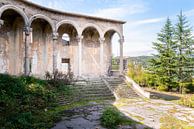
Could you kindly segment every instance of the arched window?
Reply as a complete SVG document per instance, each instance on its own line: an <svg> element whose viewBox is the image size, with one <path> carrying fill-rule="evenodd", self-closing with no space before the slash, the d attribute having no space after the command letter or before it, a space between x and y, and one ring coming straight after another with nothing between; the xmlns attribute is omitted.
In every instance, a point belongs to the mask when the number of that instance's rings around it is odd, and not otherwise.
<svg viewBox="0 0 194 129"><path fill-rule="evenodd" d="M70 37L69 34L65 33L62 35L62 42L64 46L67 45L69 45L70 41Z"/></svg>

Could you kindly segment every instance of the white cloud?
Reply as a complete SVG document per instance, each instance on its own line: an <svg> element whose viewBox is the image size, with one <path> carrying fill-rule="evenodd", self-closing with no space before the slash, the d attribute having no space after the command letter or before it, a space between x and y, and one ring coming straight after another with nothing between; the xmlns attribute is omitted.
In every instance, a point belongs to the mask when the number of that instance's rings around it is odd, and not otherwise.
<svg viewBox="0 0 194 129"><path fill-rule="evenodd" d="M183 12L185 15L189 17L189 16L193 16L194 14L194 9L193 9Z"/></svg>
<svg viewBox="0 0 194 129"><path fill-rule="evenodd" d="M146 55L150 55L155 53L155 51L152 47L152 42L156 40L157 36L157 34L160 30L164 21L163 18L154 18L152 19L145 19L137 21L129 22L124 26L124 34L125 38L124 49L124 55L127 56L135 56Z"/></svg>
<svg viewBox="0 0 194 129"><path fill-rule="evenodd" d="M157 23L161 22L167 18L153 18L151 19L146 19L138 21L135 22L136 25L146 24L150 24Z"/></svg>
<svg viewBox="0 0 194 129"><path fill-rule="evenodd" d="M132 5L116 7L111 8L99 9L93 14L91 15L100 16L98 17L114 18L125 18L123 17L135 14L142 13L148 10L148 8L147 8L142 4L134 4Z"/></svg>

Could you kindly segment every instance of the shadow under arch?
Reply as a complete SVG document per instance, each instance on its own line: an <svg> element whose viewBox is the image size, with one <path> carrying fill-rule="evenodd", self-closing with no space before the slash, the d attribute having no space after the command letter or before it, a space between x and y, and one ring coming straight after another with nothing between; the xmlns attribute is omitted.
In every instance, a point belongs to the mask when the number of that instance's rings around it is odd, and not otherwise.
<svg viewBox="0 0 194 129"><path fill-rule="evenodd" d="M116 32L121 40L122 36L123 37L121 32L115 28L109 27L111 28L106 29L103 33L104 38L107 33L111 33L111 36L113 36Z"/></svg>
<svg viewBox="0 0 194 129"><path fill-rule="evenodd" d="M30 17L29 23L29 26L31 26L33 21L37 19L42 19L48 22L51 27L52 31L53 32L57 31L56 30L53 22L52 19L51 19L48 17L44 15L40 14L35 14L37 15L32 15L34 16Z"/></svg>
<svg viewBox="0 0 194 129"><path fill-rule="evenodd" d="M28 25L28 22L29 20L27 16L22 9L19 8L13 5L5 5L1 7L0 10L0 18L1 18L3 13L7 10L12 10L16 12L23 18L25 25Z"/></svg>
<svg viewBox="0 0 194 129"><path fill-rule="evenodd" d="M64 25L69 25L74 26L72 27L76 30L77 34L77 35L81 35L81 31L80 33L78 24L75 23L75 22L68 20L61 20L63 21L58 22L56 26L56 30L58 33L59 28Z"/></svg>
<svg viewBox="0 0 194 129"><path fill-rule="evenodd" d="M95 29L98 33L99 35L99 37L103 37L103 34L101 29L98 25L91 23L86 24L83 28L82 26L82 28L80 32L81 32L82 35L86 29L91 28Z"/></svg>
<svg viewBox="0 0 194 129"><path fill-rule="evenodd" d="M25 63L24 59L25 57L23 51L24 53L24 28L27 23L25 21L24 17L14 9L12 8L4 8L4 9L1 13L1 18L4 22L0 29L0 48L2 52L0 55L0 61L4 62L5 63L0 63L1 70L0 68L1 73L7 73L13 75L21 75L23 74L25 69L24 65Z"/></svg>
<svg viewBox="0 0 194 129"><path fill-rule="evenodd" d="M39 15L33 15L35 16L31 17L30 24L31 29L32 27L31 42L31 52L30 50L31 56L31 67L30 69L31 75L41 77L41 75L44 75L47 71L51 72L53 69L53 47L53 34L55 31L53 30L55 30L51 20L46 18L46 17Z"/></svg>
<svg viewBox="0 0 194 129"><path fill-rule="evenodd" d="M83 37L82 42L83 46L82 57L82 64L85 64L83 65L82 66L82 72L84 76L96 76L100 73L101 69L100 64L100 49L99 51L100 45L100 40L99 42L100 37L100 33L97 29L96 27L92 26L88 26L83 30L82 35ZM88 70L88 69L92 69L93 70Z"/></svg>

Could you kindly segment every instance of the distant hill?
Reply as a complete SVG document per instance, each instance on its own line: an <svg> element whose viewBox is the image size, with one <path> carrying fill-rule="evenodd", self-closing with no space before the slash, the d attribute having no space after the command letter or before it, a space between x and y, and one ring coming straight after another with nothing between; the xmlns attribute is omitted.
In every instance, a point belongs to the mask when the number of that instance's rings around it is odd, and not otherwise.
<svg viewBox="0 0 194 129"><path fill-rule="evenodd" d="M138 56L136 57L129 57L127 58L129 62L130 61L137 63L135 64L141 64L144 68L148 68L147 67L149 64L149 60L150 60L155 57L151 56Z"/></svg>

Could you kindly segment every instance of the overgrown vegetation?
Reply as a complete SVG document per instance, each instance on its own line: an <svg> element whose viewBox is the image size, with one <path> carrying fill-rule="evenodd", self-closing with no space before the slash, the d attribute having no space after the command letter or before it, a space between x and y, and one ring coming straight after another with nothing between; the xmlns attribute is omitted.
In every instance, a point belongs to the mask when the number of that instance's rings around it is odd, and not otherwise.
<svg viewBox="0 0 194 129"><path fill-rule="evenodd" d="M159 90L164 91L175 91L183 94L184 93L190 93L194 92L194 85L192 81L192 78L194 74L194 52L193 47L194 43L194 39L192 35L192 30L185 16L181 12L178 16L178 20L177 25L173 26L169 18L167 20L164 26L161 30L161 31L158 35L157 41L153 43L154 48L157 52L157 53L150 61L150 65L146 69L141 66L141 64L137 64L133 62L129 63L129 67L128 76L129 76L142 86L146 86L153 87Z"/></svg>
<svg viewBox="0 0 194 129"><path fill-rule="evenodd" d="M119 70L119 59L115 57L113 57L112 60L112 64L111 69L114 70Z"/></svg>
<svg viewBox="0 0 194 129"><path fill-rule="evenodd" d="M158 86L156 85L158 80L157 79L154 74L150 74L141 64L136 64L133 62L129 62L128 65L128 73L127 73L129 77L130 77L140 85L140 86L145 87L153 87Z"/></svg>
<svg viewBox="0 0 194 129"><path fill-rule="evenodd" d="M130 125L135 122L131 120L122 115L118 110L119 109L117 109L113 107L109 107L107 108L103 111L103 113L101 119L100 118L101 122L102 126L103 126L109 129L115 129L119 126L117 125Z"/></svg>
<svg viewBox="0 0 194 129"><path fill-rule="evenodd" d="M42 128L42 129L51 127L54 122L58 119L59 119L58 112L53 112L52 110L53 108L58 106L56 102L56 98L60 95L65 93L66 94L71 93L70 88L67 87L67 83L66 82L62 82L63 78L57 78L59 77L54 78L57 80L61 80L59 84L56 80L56 83L51 83L51 80L42 80L32 77L26 77L22 76L18 77L14 76L0 74L0 128L11 129L31 129ZM64 90L59 90L61 89L66 89Z"/></svg>
<svg viewBox="0 0 194 129"><path fill-rule="evenodd" d="M166 115L164 116L160 119L161 125L160 129L193 129L193 127L188 125L188 123L184 121L178 119L170 115Z"/></svg>
<svg viewBox="0 0 194 129"><path fill-rule="evenodd" d="M45 75L45 77L49 84L55 87L56 87L66 84L68 85L72 83L71 82L73 81L73 73L71 72L66 73L68 74L63 74L63 73L58 71L57 69L54 73L51 73L47 71Z"/></svg>
<svg viewBox="0 0 194 129"><path fill-rule="evenodd" d="M179 104L190 107L190 108L194 108L194 95L185 95L185 96L181 98L178 102Z"/></svg>

